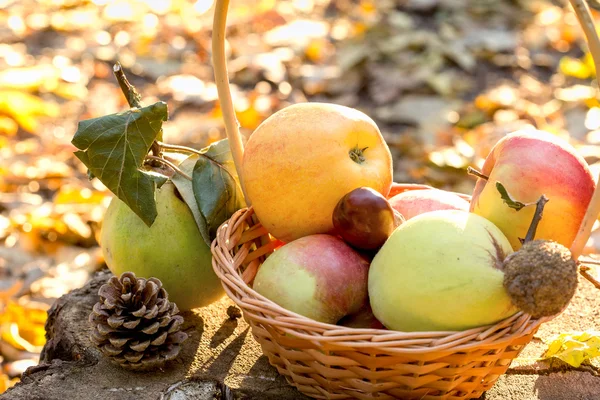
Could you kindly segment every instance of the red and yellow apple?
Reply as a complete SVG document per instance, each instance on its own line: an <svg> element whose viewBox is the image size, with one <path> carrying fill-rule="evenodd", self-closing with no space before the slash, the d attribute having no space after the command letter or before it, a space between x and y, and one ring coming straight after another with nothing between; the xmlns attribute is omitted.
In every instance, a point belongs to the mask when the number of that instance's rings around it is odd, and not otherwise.
<svg viewBox="0 0 600 400"><path fill-rule="evenodd" d="M389 199L389 202L393 208L402 214L406 220L408 220L418 215L432 211L449 209L469 211L469 202L458 195L454 193L436 189L425 189L423 190L412 190L403 192L396 195Z"/></svg>
<svg viewBox="0 0 600 400"><path fill-rule="evenodd" d="M535 207L525 207L518 211L506 205L496 187L496 182L501 182L514 200L524 203L535 203L543 193L549 200L543 211L543 217L538 226L535 238L553 240L565 246L570 247L580 226L595 187L595 182L586 162L568 142L547 132L535 130L525 130L515 132L504 137L495 145L486 159L481 172L489 179L479 178L473 192L470 210L474 213L484 217L499 227L509 240L515 250L521 247L520 239L524 238L533 218Z"/></svg>
<svg viewBox="0 0 600 400"><path fill-rule="evenodd" d="M318 321L335 324L343 317L360 311L367 303L367 282L369 262L338 237L325 234L316 234L303 237L286 244L270 255L261 266L254 280L253 289L270 300L291 311Z"/></svg>
<svg viewBox="0 0 600 400"><path fill-rule="evenodd" d="M378 128L372 119L358 110L338 105L322 103L300 103L285 108L271 115L251 135L246 145L242 165L242 175L246 193L258 218L271 235L286 242L308 235L333 232L332 213L339 199L352 190L361 186L370 187L386 197L392 184L392 160L390 152Z"/></svg>

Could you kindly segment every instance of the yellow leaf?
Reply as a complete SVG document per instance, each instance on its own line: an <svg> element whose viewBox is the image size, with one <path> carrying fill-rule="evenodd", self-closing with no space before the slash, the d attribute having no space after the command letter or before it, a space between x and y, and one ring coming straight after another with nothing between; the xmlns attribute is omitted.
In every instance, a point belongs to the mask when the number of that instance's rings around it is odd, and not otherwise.
<svg viewBox="0 0 600 400"><path fill-rule="evenodd" d="M560 334L549 343L543 359L547 359L553 357L558 358L574 367L579 367L585 361L600 356L600 332L592 331L578 332Z"/></svg>
<svg viewBox="0 0 600 400"><path fill-rule="evenodd" d="M0 88L7 89L34 91L42 89L49 91L53 90L58 85L60 76L60 70L54 66L48 65L38 65L38 66L19 68L8 69L0 72Z"/></svg>
<svg viewBox="0 0 600 400"><path fill-rule="evenodd" d="M561 58L559 65L559 71L565 75L574 77L580 79L587 79L591 77L594 72L592 68L584 61L574 58L567 56Z"/></svg>
<svg viewBox="0 0 600 400"><path fill-rule="evenodd" d="M59 113L59 108L57 104L44 101L40 98L25 92L13 90L0 91L0 113L8 114L11 117L24 129L32 133L36 131L38 126L37 117L40 116L57 117Z"/></svg>
<svg viewBox="0 0 600 400"><path fill-rule="evenodd" d="M18 130L18 125L12 118L0 115L0 136L15 136Z"/></svg>
<svg viewBox="0 0 600 400"><path fill-rule="evenodd" d="M9 388L15 385L19 380L18 378L10 379L9 376L3 373L0 373L0 393L2 393L8 389Z"/></svg>
<svg viewBox="0 0 600 400"><path fill-rule="evenodd" d="M88 188L73 184L63 184L55 195L53 200L54 204L102 204L109 195L110 194L97 191L93 191Z"/></svg>

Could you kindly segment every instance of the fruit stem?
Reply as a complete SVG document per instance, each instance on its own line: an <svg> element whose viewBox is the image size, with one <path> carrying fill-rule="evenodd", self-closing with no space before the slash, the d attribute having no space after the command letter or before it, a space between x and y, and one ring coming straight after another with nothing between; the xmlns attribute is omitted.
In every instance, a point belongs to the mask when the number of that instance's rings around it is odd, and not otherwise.
<svg viewBox="0 0 600 400"><path fill-rule="evenodd" d="M192 177L191 177L174 164L171 162L161 157L159 157L151 155L147 155L146 158L147 159L158 162L162 164L166 165L181 175L185 178L190 181L192 181Z"/></svg>
<svg viewBox="0 0 600 400"><path fill-rule="evenodd" d="M159 141L157 141L158 145L162 148L160 149L170 150L171 152L180 153L191 153L200 155L204 155L205 154L200 151L186 146L169 144Z"/></svg>
<svg viewBox="0 0 600 400"><path fill-rule="evenodd" d="M542 195L536 203L536 207L533 218L527 233L523 242L526 243L533 240L535 236L537 229L538 225L542 218L545 205L549 200L545 195Z"/></svg>
<svg viewBox="0 0 600 400"><path fill-rule="evenodd" d="M469 166L467 169L467 173L470 175L472 175L485 180L489 180L489 176L487 176L481 173L481 172L474 168Z"/></svg>
<svg viewBox="0 0 600 400"><path fill-rule="evenodd" d="M135 108L142 108L141 99L141 95L137 91L134 86L130 84L126 77L121 65L120 62L116 62L113 67L113 71L116 78L122 91L125 96L130 107Z"/></svg>
<svg viewBox="0 0 600 400"><path fill-rule="evenodd" d="M360 164L364 163L366 159L365 158L363 153L367 148L367 147L360 149L357 147L355 147L349 151L349 155L352 160L353 161L358 164Z"/></svg>
<svg viewBox="0 0 600 400"><path fill-rule="evenodd" d="M241 168L244 150L238 122L236 118L230 91L225 51L225 38L226 24L229 0L217 0L216 3L213 23L212 42L212 55L214 75L227 136L242 189L243 194L247 205L250 206L250 202L246 194L244 182Z"/></svg>
<svg viewBox="0 0 600 400"><path fill-rule="evenodd" d="M588 46L593 59L597 76L600 72L600 42L590 10L586 2L582 0L569 0L573 8L587 40ZM600 213L600 185L597 184L591 200L581 224L579 230L570 250L574 259L578 259L581 254L590 235L594 223Z"/></svg>
<svg viewBox="0 0 600 400"><path fill-rule="evenodd" d="M121 64L117 61L113 67L113 72L122 91L128 103L131 108L142 108L141 95L137 91L134 86L129 83L123 70ZM158 144L156 140L151 144L151 151L153 155L160 158L161 154L160 146ZM157 136L158 140L162 140L162 127Z"/></svg>
<svg viewBox="0 0 600 400"><path fill-rule="evenodd" d="M186 146L176 145L169 144L161 142L157 142L161 148L161 152L164 149L169 150L176 153L192 153L197 155L206 159L210 162L219 166L223 165L203 152ZM231 178L235 181L234 175L226 168L222 168Z"/></svg>

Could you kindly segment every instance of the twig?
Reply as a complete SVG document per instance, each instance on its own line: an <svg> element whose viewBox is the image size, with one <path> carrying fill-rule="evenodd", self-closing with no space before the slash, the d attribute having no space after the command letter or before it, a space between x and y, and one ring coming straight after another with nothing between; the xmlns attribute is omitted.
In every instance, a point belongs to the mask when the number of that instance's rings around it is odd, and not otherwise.
<svg viewBox="0 0 600 400"><path fill-rule="evenodd" d="M600 260L596 260L587 258L580 258L579 261L582 264L596 265L600 265Z"/></svg>
<svg viewBox="0 0 600 400"><path fill-rule="evenodd" d="M569 0L573 8L588 42L588 46L594 62L596 70L596 75L600 74L600 39L597 34L593 19L588 6L584 0ZM594 223L600 213L600 185L597 184L591 200L576 237L570 249L574 259L578 259L581 254L590 235Z"/></svg>
<svg viewBox="0 0 600 400"><path fill-rule="evenodd" d="M599 281L587 271L591 271L591 268L584 265L580 265L579 271L581 275L585 278L591 283L598 289L600 289L600 281Z"/></svg>
<svg viewBox="0 0 600 400"><path fill-rule="evenodd" d="M159 141L157 142L162 149L164 149L169 150L175 153L191 153L199 155L204 155L204 153L198 150L185 146L169 144Z"/></svg>
<svg viewBox="0 0 600 400"><path fill-rule="evenodd" d="M243 145L234 109L230 91L227 68L225 50L225 40L226 22L229 0L217 0L216 3L213 23L212 42L212 54L214 74L221 108L225 125L226 134L229 139L229 143L244 196L247 205L250 206L249 200L246 195L242 172Z"/></svg>
<svg viewBox="0 0 600 400"><path fill-rule="evenodd" d="M166 165L190 181L192 181L192 177L188 175L173 163L163 158L151 155L147 155L146 158L163 164Z"/></svg>
<svg viewBox="0 0 600 400"><path fill-rule="evenodd" d="M169 150L176 153L192 153L197 155L206 159L213 164L215 164L229 175L233 181L236 181L235 176L226 168L219 162L206 154L206 153L195 149L184 146L168 144L161 142L157 142L160 147L162 152L163 149Z"/></svg>
<svg viewBox="0 0 600 400"><path fill-rule="evenodd" d="M128 103L131 108L140 108L143 106L141 102L141 95L137 91L134 86L130 84L126 77L121 65L120 62L116 62L113 68L113 72L122 91ZM151 146L151 150L153 155L159 157L161 154L160 147L156 141L154 141ZM162 128L158 135L158 140L162 140Z"/></svg>
<svg viewBox="0 0 600 400"><path fill-rule="evenodd" d="M487 176L481 173L481 172L474 168L469 166L467 169L467 173L469 174L485 180L489 180L489 176Z"/></svg>
<svg viewBox="0 0 600 400"><path fill-rule="evenodd" d="M543 210L546 203L550 200L543 194L538 200L536 204L536 209L531 223L525 237L523 244L533 240L535 236L539 222L540 222L543 215Z"/></svg>
<svg viewBox="0 0 600 400"><path fill-rule="evenodd" d="M135 108L142 108L141 99L141 95L137 91L134 86L130 84L126 77L121 65L120 62L116 62L113 67L113 71L116 78L122 91L125 96L130 107Z"/></svg>

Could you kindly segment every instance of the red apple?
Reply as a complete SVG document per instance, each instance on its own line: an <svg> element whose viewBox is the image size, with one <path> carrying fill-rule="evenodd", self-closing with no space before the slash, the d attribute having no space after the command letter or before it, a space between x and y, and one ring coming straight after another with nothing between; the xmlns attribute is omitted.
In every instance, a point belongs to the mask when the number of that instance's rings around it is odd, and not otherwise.
<svg viewBox="0 0 600 400"><path fill-rule="evenodd" d="M586 162L569 143L547 132L535 130L524 130L515 132L504 137L494 146L484 163L481 173L490 179L478 178L473 194L470 211L482 216L491 221L502 230L515 250L521 247L520 238L524 238L530 225L535 210L534 206L522 208L519 212L509 207L502 199L496 187L496 182L501 182L513 199L523 203L535 203L543 193L549 200L544 209L542 219L537 229L536 239L554 240L568 248L572 243L580 226L595 187L595 182Z"/></svg>
<svg viewBox="0 0 600 400"><path fill-rule="evenodd" d="M454 193L436 189L425 189L423 190L412 190L400 193L389 199L389 202L393 208L402 214L407 221L417 215L427 212L448 209L469 211L469 202L458 195Z"/></svg>
<svg viewBox="0 0 600 400"><path fill-rule="evenodd" d="M367 304L367 281L369 262L338 237L325 234L314 234L289 242L270 255L261 266L255 278L253 286L254 290L283 307L294 312L319 321L334 324L344 316L356 313Z"/></svg>

